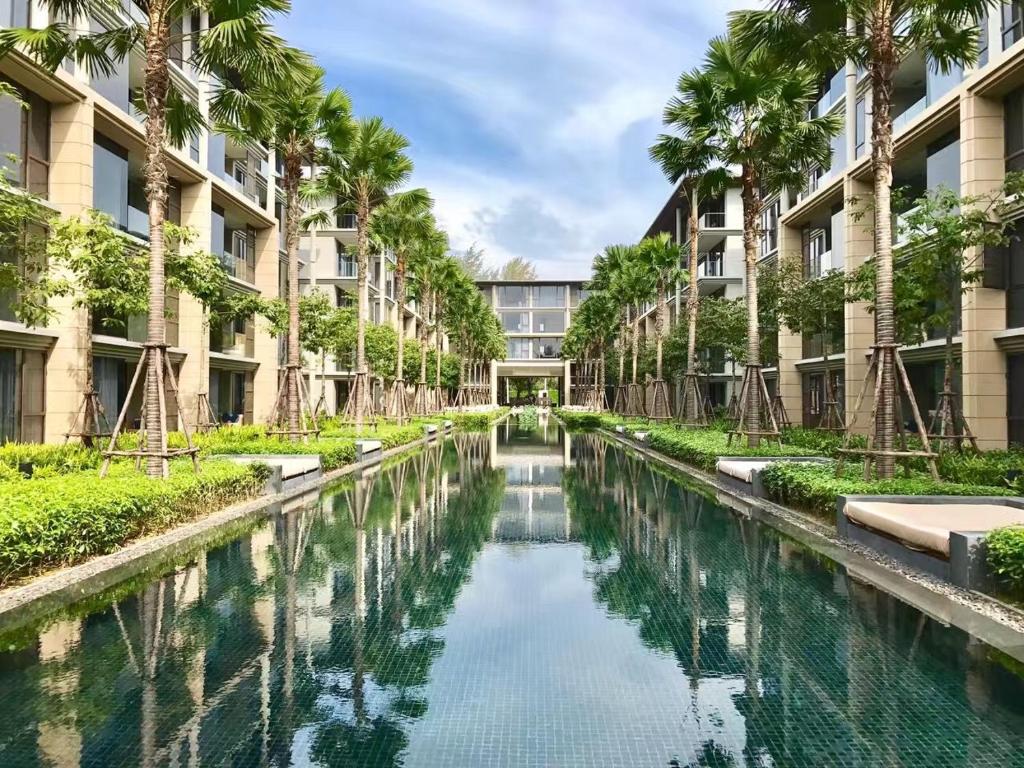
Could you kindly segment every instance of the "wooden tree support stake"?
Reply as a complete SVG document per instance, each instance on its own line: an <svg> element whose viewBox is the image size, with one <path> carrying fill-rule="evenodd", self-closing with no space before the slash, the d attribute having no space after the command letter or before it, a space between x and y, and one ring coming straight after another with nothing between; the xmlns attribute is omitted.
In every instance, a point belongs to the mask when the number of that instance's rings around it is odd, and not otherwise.
<svg viewBox="0 0 1024 768"><path fill-rule="evenodd" d="M781 434L770 403L770 398L760 364L746 364L738 401L739 403L736 424L728 434L727 444L731 445L734 437L768 437L781 444ZM752 391L756 391L760 402L758 423L755 429L748 429L746 424Z"/></svg>
<svg viewBox="0 0 1024 768"><path fill-rule="evenodd" d="M107 475L112 458L116 456L135 457L137 467L141 466L142 459L146 459L148 467L159 461L160 475L165 478L169 476L169 459L187 455L192 458L194 472L199 473L198 448L193 444L191 433L183 418L181 424L186 444L184 449L169 449L167 443L167 414L165 391L170 390L177 412L181 414L181 403L177 384L167 352L167 345L145 343L123 405L112 433L108 448L103 452L104 460L100 470L101 478ZM146 424L143 417L138 435L138 445L136 449L119 450L117 444L127 419L127 414L137 386L143 378L144 371L147 384L155 377L158 397L158 412L162 428L160 432L162 437L160 449L152 453L147 446ZM144 386L141 402L141 411L144 415L148 407L151 387Z"/></svg>
<svg viewBox="0 0 1024 768"><path fill-rule="evenodd" d="M316 414L310 405L308 389L300 365L288 365L281 382L269 423L267 435L286 435L294 439L300 438L307 443L309 435L318 436L320 432ZM293 429L288 422L287 404L289 388L293 381L298 394L299 404L299 418L298 429Z"/></svg>
<svg viewBox="0 0 1024 768"><path fill-rule="evenodd" d="M694 372L689 372L684 374L681 397L677 412L678 422L681 426L700 427L708 426L708 414L701 394L698 374Z"/></svg>
<svg viewBox="0 0 1024 768"><path fill-rule="evenodd" d="M94 438L109 437L112 433L106 414L95 388L91 388L83 393L83 400L70 430L65 435L65 445L71 438L79 438L85 446L92 447Z"/></svg>
<svg viewBox="0 0 1024 768"><path fill-rule="evenodd" d="M650 404L647 415L651 420L658 421L666 421L672 419L672 413L667 382L663 379L654 379L651 384L651 391Z"/></svg>

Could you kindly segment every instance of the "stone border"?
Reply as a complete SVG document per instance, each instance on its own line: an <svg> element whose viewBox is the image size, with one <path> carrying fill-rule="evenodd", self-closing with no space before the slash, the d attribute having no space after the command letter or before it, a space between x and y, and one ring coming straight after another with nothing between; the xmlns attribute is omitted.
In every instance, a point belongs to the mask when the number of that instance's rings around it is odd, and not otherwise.
<svg viewBox="0 0 1024 768"><path fill-rule="evenodd" d="M157 534L134 540L114 552L92 558L80 564L59 569L33 578L27 583L0 590L0 632L6 632L28 623L66 604L88 598L147 570L198 548L215 539L229 527L289 512L309 502L313 496L318 498L322 488L333 481L364 469L367 465L356 462L336 469L280 493L260 496L231 506ZM427 445L422 437L383 452L380 461Z"/></svg>
<svg viewBox="0 0 1024 768"><path fill-rule="evenodd" d="M738 492L721 484L710 474L600 428L597 433L644 456L699 481L717 491L717 499L737 513L764 523L785 536L821 554L845 568L850 577L880 589L943 624L953 625L1019 661L1024 662L1024 611L983 593L959 587L907 566L867 547L840 539L836 531L813 518L765 499L758 499Z"/></svg>

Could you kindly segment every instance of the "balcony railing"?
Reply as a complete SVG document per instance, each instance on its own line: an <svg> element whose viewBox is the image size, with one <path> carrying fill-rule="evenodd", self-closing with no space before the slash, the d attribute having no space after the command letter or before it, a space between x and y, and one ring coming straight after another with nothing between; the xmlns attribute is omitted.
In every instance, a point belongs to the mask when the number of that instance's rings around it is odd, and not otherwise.
<svg viewBox="0 0 1024 768"><path fill-rule="evenodd" d="M355 230L357 227L357 216L354 214L347 213L343 214L337 214L336 219L336 225L338 229L345 230Z"/></svg>
<svg viewBox="0 0 1024 768"><path fill-rule="evenodd" d="M220 261L222 266L227 274L238 279L249 283L253 283L255 279L255 272L254 265L244 257L236 255L230 252L225 252L220 255Z"/></svg>
<svg viewBox="0 0 1024 768"><path fill-rule="evenodd" d="M724 228L726 225L726 215L724 211L708 211L701 216L700 223L700 228Z"/></svg>
<svg viewBox="0 0 1024 768"><path fill-rule="evenodd" d="M912 121L926 109L928 104L927 95L923 95L921 98L893 119L893 134L896 135L901 133L907 126Z"/></svg>
<svg viewBox="0 0 1024 768"><path fill-rule="evenodd" d="M342 259L338 259L338 277L345 278L354 278L358 277L358 265L354 260Z"/></svg>

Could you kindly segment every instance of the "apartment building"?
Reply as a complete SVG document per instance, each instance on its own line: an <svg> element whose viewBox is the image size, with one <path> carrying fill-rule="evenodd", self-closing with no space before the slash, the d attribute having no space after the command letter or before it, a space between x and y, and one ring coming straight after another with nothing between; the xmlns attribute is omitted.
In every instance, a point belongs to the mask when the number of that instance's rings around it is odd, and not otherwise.
<svg viewBox="0 0 1024 768"><path fill-rule="evenodd" d="M569 402L572 382L572 363L561 358L561 346L575 310L586 295L583 281L488 281L477 282L485 302L494 309L507 337L507 355L504 361L491 361L491 389L492 403L508 404L511 379L549 379L553 390L557 387L563 402Z"/></svg>
<svg viewBox="0 0 1024 768"><path fill-rule="evenodd" d="M986 194L998 188L1007 172L1024 169L1024 3L1014 1L981 21L982 49L978 66L945 74L923 56L909 56L896 74L894 121L895 144L894 187L906 189L909 199L944 185L965 195ZM843 129L833 142L832 166L812 170L803 189L787 191L764 212L762 258L796 259L812 279L830 269L854 270L874 253L871 219L857 210L871 195L870 141L871 95L866 73L851 63L823 80L820 98L814 108L817 114L835 113L843 116ZM999 448L1024 441L1024 222L1016 223L1011 246L981 254L984 281L964 291L960 308L959 331L954 341L959 368L955 386L962 396L964 413L983 448ZM766 378L775 379L792 421L815 425L823 408L825 364L821 339L804 339L783 329L779 337L779 370L766 370ZM840 405L849 418L860 392L874 337L874 317L863 304L848 304L829 347L829 363ZM944 340L936 338L901 349L918 404L925 414L936 407L940 391ZM675 233L679 242L684 240L685 205L675 193L651 228ZM857 419L861 428L866 430L872 405L868 396ZM896 270L900 260L899 214L892 220L896 241Z"/></svg>
<svg viewBox="0 0 1024 768"><path fill-rule="evenodd" d="M739 187L730 187L720 196L698 202L698 289L700 297L715 297L727 299L742 298L745 294L745 273L742 237L742 204ZM707 396L714 407L722 408L726 406L742 378L742 364L717 351L702 356L701 366L706 375ZM645 234L645 238L664 233L670 234L685 250L687 260L690 253L689 202L677 186ZM690 287L685 283L667 298L670 328L684 311ZM642 338L653 341L656 325L656 308L653 300L644 307L639 319L639 328ZM773 256L775 251L766 253L766 258ZM769 378L773 372L766 371Z"/></svg>
<svg viewBox="0 0 1024 768"><path fill-rule="evenodd" d="M331 213L329 227L320 227L302 236L300 243L301 266L300 273L300 290L305 293L318 290L328 295L336 307L356 306L357 299L356 217L352 214ZM409 339L416 339L421 319L416 302L409 299L400 311L396 299L394 270L395 260L391 251L371 254L368 275L369 309L368 321L377 324L389 324ZM320 370L320 361L306 360L310 381L311 396L315 402L323 391L328 411L333 412L345 406L353 373L354 360L339 360L329 354L324 371ZM323 206L328 209L333 208L333 203L324 202ZM377 382L377 397L381 397L381 388Z"/></svg>
<svg viewBox="0 0 1024 768"><path fill-rule="evenodd" d="M143 83L143 55L136 51L106 77L95 77L70 62L52 74L16 52L0 61L0 77L16 87L29 107L23 110L13 99L0 98L0 149L15 161L4 160L8 177L63 216L81 215L94 208L109 214L117 226L144 249L148 241L148 216L143 183L144 121L132 103ZM71 427L82 400L86 377L86 341L91 338L94 352L93 371L101 402L111 422L121 410L145 337L145 317L95 318L87 328L85 312L72 306L72 298L53 299L54 319L47 327L27 327L17 322L11 307L16 297L0 295L0 441L60 441ZM284 201L275 153L257 144L243 146L216 132L207 132L188 146L167 149L170 186L169 219L197 231L196 247L219 256L232 290L283 298L287 293L287 269L282 228ZM169 352L181 391L184 421L196 424L200 392L207 392L216 416L226 423L258 423L271 417L283 359L283 341L272 337L263 321L251 319L205 329L200 304L190 296L167 291ZM183 49L171 53L171 77L177 89L206 115L211 91L210 77L191 70L187 33ZM342 217L335 228L320 233L317 255L331 247L338 260L322 258L316 269L334 265L330 278L342 287L353 272L346 260L343 275L341 255L354 241L354 222ZM43 26L49 22L45 8L29 0L0 4L0 26ZM389 313L385 298L392 290L385 263L376 263L374 285L381 298L375 307L378 321ZM144 18L140 5L127 1L105 12ZM208 23L204 13L180 20L182 33ZM96 29L119 22L107 17L89 20ZM129 424L138 423L138 400L129 409ZM179 415L171 407L168 426L177 427ZM307 264L302 267L310 282L317 273Z"/></svg>

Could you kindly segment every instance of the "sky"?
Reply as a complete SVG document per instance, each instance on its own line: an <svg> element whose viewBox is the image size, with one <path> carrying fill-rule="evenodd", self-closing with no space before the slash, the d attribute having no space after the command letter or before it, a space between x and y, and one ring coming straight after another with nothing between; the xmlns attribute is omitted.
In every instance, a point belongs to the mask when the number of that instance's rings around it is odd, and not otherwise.
<svg viewBox="0 0 1024 768"><path fill-rule="evenodd" d="M327 84L346 89L359 116L378 115L409 138L415 169L411 185L426 187L434 197L437 217L456 251L476 245L494 267L517 255L533 261L541 278L587 278L591 260L606 244L640 240L672 190L647 153L661 128L661 113L680 73L699 64L709 38L724 31L728 11L746 4L741 0L313 0L293 0L292 14L278 25L289 41L313 54L327 73Z"/></svg>

